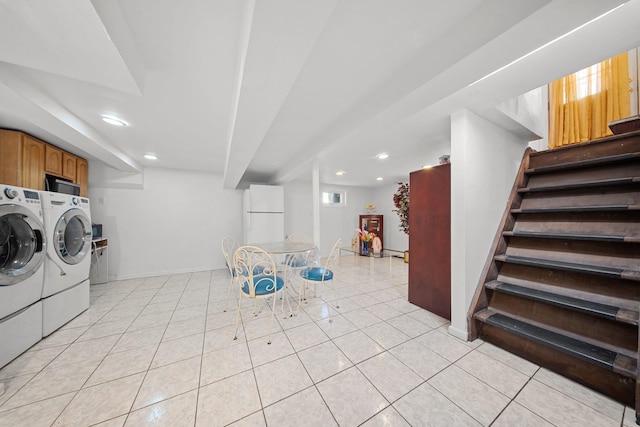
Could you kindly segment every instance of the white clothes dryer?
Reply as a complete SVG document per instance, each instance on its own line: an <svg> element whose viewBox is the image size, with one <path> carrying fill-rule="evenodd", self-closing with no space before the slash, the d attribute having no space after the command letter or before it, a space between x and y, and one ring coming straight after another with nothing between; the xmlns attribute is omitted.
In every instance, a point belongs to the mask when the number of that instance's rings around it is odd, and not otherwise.
<svg viewBox="0 0 640 427"><path fill-rule="evenodd" d="M41 192L46 236L48 243L44 269L44 280L42 292L43 314L43 336L47 336L89 307L89 279L91 260L91 251L92 229L91 225L89 199L84 197L52 192Z"/></svg>
<svg viewBox="0 0 640 427"><path fill-rule="evenodd" d="M46 249L46 241L40 192L19 187L0 184L0 364L1 368L42 338L42 306L40 301L43 285L44 260Z"/></svg>

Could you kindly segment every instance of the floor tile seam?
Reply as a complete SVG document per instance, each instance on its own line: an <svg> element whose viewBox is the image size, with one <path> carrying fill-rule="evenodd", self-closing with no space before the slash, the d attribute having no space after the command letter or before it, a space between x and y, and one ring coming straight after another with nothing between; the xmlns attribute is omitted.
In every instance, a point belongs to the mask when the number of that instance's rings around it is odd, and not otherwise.
<svg viewBox="0 0 640 427"><path fill-rule="evenodd" d="M262 408L258 410L257 410L238 419L225 424L225 426L229 426L239 422L240 421L244 420L260 412L262 412L264 423L265 421L265 426L268 426L264 412L263 408ZM197 417L196 420L197 422Z"/></svg>
<svg viewBox="0 0 640 427"><path fill-rule="evenodd" d="M472 372L470 372L458 365L456 360L456 362L451 364L445 368L443 370L453 366L461 370L483 384L507 399L511 401L513 398L503 392L485 381L481 378L477 376ZM524 385L517 390L516 395L521 391ZM529 381L528 379L524 384L526 385ZM439 373L443 371L441 370ZM430 379L434 377L432 376Z"/></svg>
<svg viewBox="0 0 640 427"><path fill-rule="evenodd" d="M403 343L413 339L413 338L408 335L391 324L390 324L385 320L381 321L383 322L378 322L374 324L367 326L364 328L360 329L363 333L380 345L384 347L387 350L394 348ZM407 339L403 341L388 348L383 345L383 344L378 342L376 339L371 336L364 330L373 326L379 325L381 323L385 323L390 327L394 329L398 332L406 336L408 338Z"/></svg>
<svg viewBox="0 0 640 427"><path fill-rule="evenodd" d="M156 357L164 336L168 327L169 323L167 323L164 330L159 342L149 363L149 366L145 372L134 397L131 401L129 408L126 414L124 425L128 419L132 411L133 406L139 395L145 381L151 369L151 365ZM155 368L161 368L159 367L171 365L171 363L170 364L159 366ZM203 341L204 339L204 333L203 335ZM120 340L115 343L117 344ZM174 311L175 314L175 308Z"/></svg>
<svg viewBox="0 0 640 427"><path fill-rule="evenodd" d="M531 380L535 381L540 384L550 388L555 391L561 394L567 398L577 403L578 405L587 407L611 420L617 422L618 420L603 412L599 408L595 407L589 403L584 402L579 400L575 397L560 390L555 387L537 379L535 374L531 376ZM619 404L623 405L623 409L622 416L624 416L624 411L625 405L611 398L600 393L598 394L605 398L609 399ZM545 368L540 366L536 373L541 369ZM529 408L526 408L530 411L536 413ZM521 402L516 402L523 406L524 406ZM535 413L543 418L542 415ZM588 390L593 391L592 388ZM530 382L528 380L527 384Z"/></svg>
<svg viewBox="0 0 640 427"><path fill-rule="evenodd" d="M406 423L409 427L411 424L398 409L393 406L393 403L392 403L380 410L364 421L362 423L358 424L358 426L362 426L379 415L381 413L386 410L390 408L394 410Z"/></svg>
<svg viewBox="0 0 640 427"><path fill-rule="evenodd" d="M428 380L424 382L432 388L444 398L446 399L455 406L468 416L478 423L479 425L484 426L483 422L471 414L443 393L436 387L429 382L433 377L433 376ZM497 418L496 416L489 425L493 424ZM511 401L505 405L505 409L509 405Z"/></svg>
<svg viewBox="0 0 640 427"><path fill-rule="evenodd" d="M94 368L90 374L87 377L79 389L75 391L73 396L66 404L62 409L51 425L53 426L75 399L81 391L85 389L85 386L89 380L95 373L99 367L104 361L109 353L114 347L118 340L116 340L109 350L98 364ZM87 389L92 387L86 387ZM51 396L48 397L51 398Z"/></svg>
<svg viewBox="0 0 640 427"><path fill-rule="evenodd" d="M358 371L375 390L386 400L389 405L388 406L392 405L395 402L418 387L426 382L420 377L421 380L419 384L409 390L409 391L398 398L392 401L390 401L388 397L377 387L360 367L359 365L365 361L355 364L354 366Z"/></svg>
<svg viewBox="0 0 640 427"><path fill-rule="evenodd" d="M28 349L28 350L22 353L18 356L12 360L12 362L16 360L22 356L26 354L46 350L53 349L57 347L66 347L58 353L57 357L69 347L71 343L67 344L63 344L55 346L47 347L41 349L33 350ZM51 360L43 367L33 371L25 372L20 371L16 375L0 378L0 382L13 379L22 376L32 374L36 375L51 363ZM4 367L0 369L0 372L11 364L9 363ZM32 347L36 345L35 343Z"/></svg>
<svg viewBox="0 0 640 427"><path fill-rule="evenodd" d="M117 342L117 339L114 343L87 377L78 390L72 390L65 393L55 395L55 397L72 392L76 392L71 400L72 400L79 391L82 390L89 379L96 371L101 364L102 364L109 353L113 348ZM0 406L0 412L2 412L2 407L13 398L16 394L30 383L41 373L55 361L66 349L61 352L54 358L37 372L33 377L18 390L14 393L12 397L10 398ZM60 367L68 366L77 363L77 362L62 365L58 366ZM46 400L53 396L49 396L48 398L32 402L33 403L41 401ZM67 348L71 346L70 343ZM99 360L97 357L95 360ZM55 367L51 369L55 369Z"/></svg>
<svg viewBox="0 0 640 427"><path fill-rule="evenodd" d="M315 383L312 378L313 383L314 382L311 386L304 389L298 392L301 392L309 388L314 387L316 391L322 400L322 401L332 417L338 427L340 426L340 424L337 419L331 408L326 401L325 398L318 388L318 383Z"/></svg>
<svg viewBox="0 0 640 427"><path fill-rule="evenodd" d="M516 404L521 406L527 410L541 418L550 424L556 426L552 421L547 419L543 416L532 409L527 407L527 406L520 402L516 401L517 398L531 381L535 379L533 377L540 369L540 367L533 373L527 380L513 397L509 399L509 401L502 410L498 413L494 419L490 424L490 426L496 422L504 412L508 408L513 404Z"/></svg>
<svg viewBox="0 0 640 427"><path fill-rule="evenodd" d="M386 349L381 353L372 356L358 363L358 365L372 358L384 353L389 353L389 355L393 357L406 367L412 372L414 373L425 382L429 381L431 379L436 375L448 368L450 366L454 364L454 362L452 362L447 359L443 358L448 364L437 372L425 379L420 373L414 370L414 369L390 351L414 339L410 339L410 340L396 345L388 349Z"/></svg>
<svg viewBox="0 0 640 427"><path fill-rule="evenodd" d="M49 395L41 399L35 400L12 408L6 409L2 409L2 406L7 403L10 399L1 406L0 407L0 414L23 408L30 405L35 404L49 400L55 398L57 398L66 394L74 393L74 397L81 389L77 390L74 390L63 392L53 395ZM12 397L15 396L17 392L12 395ZM72 397L71 401L74 398Z"/></svg>
<svg viewBox="0 0 640 427"><path fill-rule="evenodd" d="M144 383L144 378L141 383L140 388L135 398L131 401L131 405L127 413L126 412L127 418L131 413L139 411L170 400L184 395L190 393L194 391L199 395L200 386L197 386L184 391L177 394L162 398L163 399L135 408L134 410L134 405L138 397L139 392L142 387ZM112 418L116 418L125 414L124 413L118 415ZM102 422L107 421L102 419L98 424Z"/></svg>

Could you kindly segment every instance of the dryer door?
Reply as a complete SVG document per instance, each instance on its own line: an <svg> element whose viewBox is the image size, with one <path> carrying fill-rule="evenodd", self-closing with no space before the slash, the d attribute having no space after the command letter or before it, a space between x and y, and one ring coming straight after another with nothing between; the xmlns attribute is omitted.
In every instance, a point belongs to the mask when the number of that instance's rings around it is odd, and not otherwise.
<svg viewBox="0 0 640 427"><path fill-rule="evenodd" d="M0 206L0 286L6 286L19 283L33 275L42 265L44 261L44 234L42 222L29 210L21 206L9 204Z"/></svg>
<svg viewBox="0 0 640 427"><path fill-rule="evenodd" d="M64 213L64 214L58 221L54 230L53 236L56 252L61 259L66 263L72 265L78 264L90 254L92 234L92 227L89 219L83 211L79 209L72 209Z"/></svg>

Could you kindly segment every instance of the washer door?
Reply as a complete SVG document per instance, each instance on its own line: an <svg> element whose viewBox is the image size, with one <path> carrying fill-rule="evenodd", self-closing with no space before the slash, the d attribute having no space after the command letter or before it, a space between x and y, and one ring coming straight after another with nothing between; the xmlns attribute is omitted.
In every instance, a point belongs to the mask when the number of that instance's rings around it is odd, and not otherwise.
<svg viewBox="0 0 640 427"><path fill-rule="evenodd" d="M54 246L59 257L66 263L72 265L78 264L90 253L92 234L91 224L88 217L79 209L71 209L64 214L58 221L53 234Z"/></svg>
<svg viewBox="0 0 640 427"><path fill-rule="evenodd" d="M9 204L0 206L0 286L12 285L21 282L34 274L42 265L44 261L44 235L42 222L29 210L21 206Z"/></svg>

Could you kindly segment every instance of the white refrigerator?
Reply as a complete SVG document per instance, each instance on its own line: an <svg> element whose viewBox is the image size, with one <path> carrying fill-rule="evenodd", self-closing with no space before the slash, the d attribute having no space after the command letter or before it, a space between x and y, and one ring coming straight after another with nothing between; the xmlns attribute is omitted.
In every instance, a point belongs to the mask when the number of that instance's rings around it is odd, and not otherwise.
<svg viewBox="0 0 640 427"><path fill-rule="evenodd" d="M271 242L284 240L284 190L282 186L259 185L250 185L250 188L244 192L244 211L243 230L244 244L249 244Z"/></svg>

